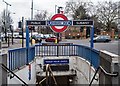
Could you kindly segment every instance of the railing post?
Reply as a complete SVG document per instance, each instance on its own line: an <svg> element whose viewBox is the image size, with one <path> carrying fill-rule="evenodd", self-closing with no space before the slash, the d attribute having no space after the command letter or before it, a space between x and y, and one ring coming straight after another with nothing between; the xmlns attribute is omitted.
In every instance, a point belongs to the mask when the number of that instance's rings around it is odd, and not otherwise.
<svg viewBox="0 0 120 86"><path fill-rule="evenodd" d="M59 55L59 45L57 43L57 58Z"/></svg>
<svg viewBox="0 0 120 86"><path fill-rule="evenodd" d="M27 59L27 65L29 62L29 29L27 25L26 28L26 47L27 51L26 49L27 53L26 51Z"/></svg>
<svg viewBox="0 0 120 86"><path fill-rule="evenodd" d="M1 52L0 57L0 86L4 85L2 84L7 84L7 72L4 68L3 70L2 64L4 64L6 67L7 65L7 54L2 54Z"/></svg>
<svg viewBox="0 0 120 86"><path fill-rule="evenodd" d="M91 29L90 34L90 39L91 39L90 43L90 47L93 48L94 48L94 44L93 40L94 36L94 25Z"/></svg>

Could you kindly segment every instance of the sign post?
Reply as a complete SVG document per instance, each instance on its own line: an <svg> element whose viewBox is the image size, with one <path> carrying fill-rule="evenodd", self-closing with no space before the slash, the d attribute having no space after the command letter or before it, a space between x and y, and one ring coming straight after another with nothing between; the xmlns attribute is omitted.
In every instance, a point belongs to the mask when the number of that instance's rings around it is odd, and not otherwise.
<svg viewBox="0 0 120 86"><path fill-rule="evenodd" d="M27 65L29 61L28 62L29 58L29 30L27 25L26 27L26 46L27 52L26 50L27 60Z"/></svg>
<svg viewBox="0 0 120 86"><path fill-rule="evenodd" d="M94 39L94 27L92 27L90 31L91 34L90 39L91 39L90 43L90 47L93 48L94 46L93 37Z"/></svg>

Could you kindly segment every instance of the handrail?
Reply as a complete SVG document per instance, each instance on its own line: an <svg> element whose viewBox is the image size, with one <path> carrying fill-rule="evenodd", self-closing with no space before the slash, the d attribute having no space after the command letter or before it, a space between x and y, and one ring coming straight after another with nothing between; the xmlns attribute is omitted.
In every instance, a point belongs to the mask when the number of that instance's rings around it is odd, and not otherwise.
<svg viewBox="0 0 120 86"><path fill-rule="evenodd" d="M55 85L57 85L57 81L56 80L50 67L50 64L47 64L46 67L46 86L48 83L48 70L52 75L53 79L55 83Z"/></svg>
<svg viewBox="0 0 120 86"><path fill-rule="evenodd" d="M47 79L45 78L43 79L38 83L40 84Z"/></svg>
<svg viewBox="0 0 120 86"><path fill-rule="evenodd" d="M97 73L97 71L98 73L100 68L104 74L108 76L115 77L119 76L118 75L118 72L113 73L109 73L101 66L99 66L96 71L89 85L90 86L92 85L93 80L94 80Z"/></svg>
<svg viewBox="0 0 120 86"><path fill-rule="evenodd" d="M117 77L118 76L118 72L114 73L108 73L101 65L100 68L103 72L104 74L112 77Z"/></svg>
<svg viewBox="0 0 120 86"><path fill-rule="evenodd" d="M54 81L57 86L57 82L54 76L51 68L49 64L49 69L52 75Z"/></svg>
<svg viewBox="0 0 120 86"><path fill-rule="evenodd" d="M89 86L91 86L93 81L94 80L96 75L100 68L101 67L98 67L90 83Z"/></svg>
<svg viewBox="0 0 120 86"><path fill-rule="evenodd" d="M15 76L22 82L23 82L25 86L27 86L29 85L25 83L27 82L25 82L18 76L8 68L3 64L1 64L3 68L11 73Z"/></svg>

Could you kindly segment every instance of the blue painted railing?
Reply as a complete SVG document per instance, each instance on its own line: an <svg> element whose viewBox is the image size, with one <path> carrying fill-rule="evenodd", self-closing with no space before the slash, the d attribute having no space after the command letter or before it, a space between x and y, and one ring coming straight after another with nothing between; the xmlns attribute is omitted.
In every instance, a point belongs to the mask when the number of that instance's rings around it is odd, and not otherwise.
<svg viewBox="0 0 120 86"><path fill-rule="evenodd" d="M20 49L15 49L7 51L10 53L8 53L9 55L9 69L12 70L19 69L20 67L25 65L27 60L26 55L26 48L18 48Z"/></svg>
<svg viewBox="0 0 120 86"><path fill-rule="evenodd" d="M34 60L35 56L35 46L33 46L29 48L29 55L28 62L30 62Z"/></svg>
<svg viewBox="0 0 120 86"><path fill-rule="evenodd" d="M94 49L92 49L88 47L80 45L76 45L78 46L77 50L78 49L77 51L78 55L79 56L89 61L93 67L97 69L99 65L100 61L99 63L100 56L99 58L99 51L98 51Z"/></svg>
<svg viewBox="0 0 120 86"><path fill-rule="evenodd" d="M35 56L79 56L89 61L93 67L97 69L99 65L99 51L98 51L94 49L92 49L86 46L78 45L72 45L74 44L70 45L60 44L61 45L53 44L47 44L45 45L36 45L35 48Z"/></svg>
<svg viewBox="0 0 120 86"><path fill-rule="evenodd" d="M15 70L15 69L19 69L21 67L27 64L28 62L31 62L34 59L35 56L35 47L31 47L29 48L29 58L27 59L27 53L26 50L28 50L25 48L12 49L8 51L8 55L10 56L8 58L9 58L9 65L8 65L10 70ZM28 61L27 60L28 60Z"/></svg>
<svg viewBox="0 0 120 86"><path fill-rule="evenodd" d="M37 56L78 56L83 58L89 61L93 67L97 69L99 65L99 51L97 51L94 49L92 49L88 47L80 45L57 45L53 44L55 45L36 45L32 47L31 46L28 50L29 52L28 59L27 56L27 49L25 48L21 48L17 49L9 50L9 66L10 70L12 70L19 69L20 67L25 65L29 63L34 60L34 57Z"/></svg>

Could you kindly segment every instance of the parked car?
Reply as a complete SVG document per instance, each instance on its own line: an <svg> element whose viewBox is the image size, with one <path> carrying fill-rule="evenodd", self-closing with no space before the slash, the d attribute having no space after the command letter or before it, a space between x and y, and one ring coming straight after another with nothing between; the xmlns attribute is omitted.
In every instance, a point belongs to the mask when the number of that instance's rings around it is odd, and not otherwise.
<svg viewBox="0 0 120 86"><path fill-rule="evenodd" d="M58 38L56 37L48 37L50 38L46 38L45 41L48 42L56 42L54 41ZM61 39L57 40L60 41L60 40Z"/></svg>
<svg viewBox="0 0 120 86"><path fill-rule="evenodd" d="M110 36L102 35L100 35L96 37L93 39L93 42L110 42L111 40Z"/></svg>
<svg viewBox="0 0 120 86"><path fill-rule="evenodd" d="M41 43L42 41L42 40L41 36L37 34L38 35L34 35L33 34L32 39L34 39L36 43Z"/></svg>

